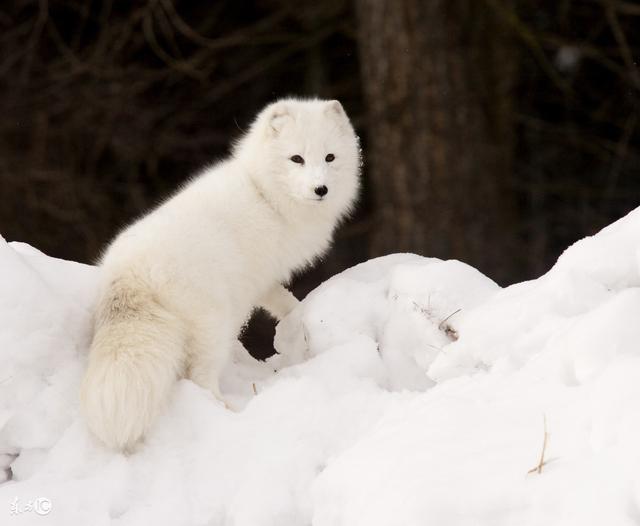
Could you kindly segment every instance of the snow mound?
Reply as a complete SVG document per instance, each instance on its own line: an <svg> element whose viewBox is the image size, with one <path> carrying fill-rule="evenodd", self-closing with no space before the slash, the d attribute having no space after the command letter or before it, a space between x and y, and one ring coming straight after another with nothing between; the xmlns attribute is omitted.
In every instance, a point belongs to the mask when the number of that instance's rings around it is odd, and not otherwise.
<svg viewBox="0 0 640 526"><path fill-rule="evenodd" d="M321 285L278 327L275 344L279 354L266 362L255 362L239 344L221 385L233 412L186 379L177 383L170 406L153 428L142 449L130 457L104 450L87 432L78 413L78 390L86 358L99 271L92 267L50 258L23 244L0 242L0 524L118 525L357 526L438 524L443 525L632 525L640 520L640 327L640 208L596 235L572 245L545 276L503 289L464 263L398 254L372 260L339 274ZM544 462L540 465L546 428Z"/></svg>

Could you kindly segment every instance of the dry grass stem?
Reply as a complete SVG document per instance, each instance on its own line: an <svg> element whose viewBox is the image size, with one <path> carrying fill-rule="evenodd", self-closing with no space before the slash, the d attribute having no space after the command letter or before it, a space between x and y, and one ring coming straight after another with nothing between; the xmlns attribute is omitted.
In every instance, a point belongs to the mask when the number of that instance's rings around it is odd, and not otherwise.
<svg viewBox="0 0 640 526"><path fill-rule="evenodd" d="M528 471L529 474L536 472L539 474L541 474L543 466L546 464L545 457L546 449L548 441L548 435L547 426L546 415L543 416L544 428L544 432L543 445L540 458L537 466Z"/></svg>

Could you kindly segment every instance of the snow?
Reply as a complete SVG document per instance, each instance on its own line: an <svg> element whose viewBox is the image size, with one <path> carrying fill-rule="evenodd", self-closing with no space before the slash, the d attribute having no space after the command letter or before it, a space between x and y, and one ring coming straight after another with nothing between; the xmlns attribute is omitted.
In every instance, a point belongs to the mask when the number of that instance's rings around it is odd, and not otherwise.
<svg viewBox="0 0 640 526"><path fill-rule="evenodd" d="M253 360L239 344L221 386L231 410L186 379L177 383L170 404L138 453L128 456L104 450L88 433L78 413L78 391L90 338L91 314L100 273L96 268L51 258L22 243L0 243L0 524L107 525L359 526L406 525L628 525L640 523L640 235L640 208L601 232L570 247L544 277L503 289L465 263L398 254L368 261L331 278L310 294L278 327L274 344L280 353L265 363ZM548 436L543 467L538 470L546 426Z"/></svg>

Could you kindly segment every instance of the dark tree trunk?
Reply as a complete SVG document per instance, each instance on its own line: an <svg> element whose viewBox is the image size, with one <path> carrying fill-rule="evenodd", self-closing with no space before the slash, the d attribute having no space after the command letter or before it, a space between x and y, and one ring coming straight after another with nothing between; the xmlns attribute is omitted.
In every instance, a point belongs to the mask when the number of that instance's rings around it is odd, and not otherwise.
<svg viewBox="0 0 640 526"><path fill-rule="evenodd" d="M510 185L514 133L511 102L512 60L510 47L492 10L485 3L474 0L356 0L363 83L368 110L366 173L371 180L375 224L371 242L372 256L407 250L428 256L462 259L498 280L512 279L514 265L514 202Z"/></svg>

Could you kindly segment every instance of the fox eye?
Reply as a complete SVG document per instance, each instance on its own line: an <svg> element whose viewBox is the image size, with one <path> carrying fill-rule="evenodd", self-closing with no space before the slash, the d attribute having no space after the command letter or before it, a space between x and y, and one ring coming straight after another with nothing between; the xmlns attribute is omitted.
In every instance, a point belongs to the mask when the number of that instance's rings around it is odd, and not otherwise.
<svg viewBox="0 0 640 526"><path fill-rule="evenodd" d="M300 155L293 155L290 159L292 162L300 164L304 164L305 161L304 160Z"/></svg>
<svg viewBox="0 0 640 526"><path fill-rule="evenodd" d="M335 155L331 153L325 157L325 161L327 162L331 162L334 161L335 157Z"/></svg>

